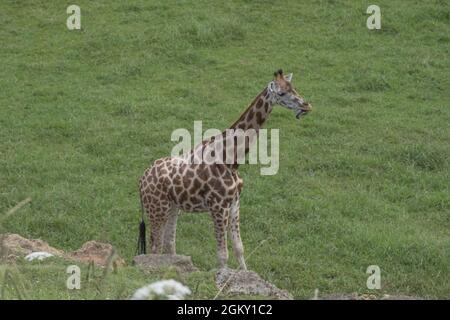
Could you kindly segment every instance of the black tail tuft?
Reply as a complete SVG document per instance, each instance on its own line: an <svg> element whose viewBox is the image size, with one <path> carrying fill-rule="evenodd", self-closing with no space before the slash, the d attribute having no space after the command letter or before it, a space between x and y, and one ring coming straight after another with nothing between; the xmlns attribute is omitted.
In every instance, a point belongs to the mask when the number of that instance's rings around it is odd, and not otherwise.
<svg viewBox="0 0 450 320"><path fill-rule="evenodd" d="M139 227L139 233L137 249L137 255L146 254L146 226L144 220L142 219L140 224Z"/></svg>
<svg viewBox="0 0 450 320"><path fill-rule="evenodd" d="M144 208L141 196L140 198L141 206L141 221L139 227L139 232L137 248L136 253L137 255L146 254L146 227L144 217Z"/></svg>

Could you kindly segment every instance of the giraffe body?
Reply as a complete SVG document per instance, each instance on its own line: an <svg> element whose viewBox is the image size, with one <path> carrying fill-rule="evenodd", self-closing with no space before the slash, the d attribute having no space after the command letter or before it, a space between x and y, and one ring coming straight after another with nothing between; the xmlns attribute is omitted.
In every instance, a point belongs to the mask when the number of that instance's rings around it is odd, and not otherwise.
<svg viewBox="0 0 450 320"><path fill-rule="evenodd" d="M144 208L148 212L151 223L151 240L153 253L160 253L175 254L175 235L177 218L180 210L187 212L210 212L214 222L215 231L219 249L219 260L221 266L225 265L228 255L226 248L226 233L228 226L232 234L233 247L241 267L245 269L245 263L243 257L243 248L239 232L239 198L243 183L237 172L224 165L213 165L184 163L183 159L170 157L157 160L152 167L146 170L140 181L140 189Z"/></svg>
<svg viewBox="0 0 450 320"><path fill-rule="evenodd" d="M227 238L227 230L231 237L234 252L241 269L246 269L243 246L240 234L239 219L240 195L242 191L243 183L237 172L238 163L234 162L228 163L193 163L192 158L204 151L205 147L212 146L220 142L235 141L232 135L231 140L227 140L228 136L223 132L204 141L187 154L179 156L162 158L155 161L153 165L145 171L139 182L140 195L143 208L148 214L151 225L151 243L152 253L158 253L175 254L176 225L179 211L192 212L209 212L213 220L218 249L218 257L219 267L225 267L228 261ZM258 132L272 110L273 104L277 103L298 112L308 112L311 107L290 88L290 78L286 79L280 70L276 75L276 80L260 93L241 116L230 128L246 130L253 129ZM249 141L245 140L245 153L249 148ZM280 92L289 93L289 95L279 94Z"/></svg>

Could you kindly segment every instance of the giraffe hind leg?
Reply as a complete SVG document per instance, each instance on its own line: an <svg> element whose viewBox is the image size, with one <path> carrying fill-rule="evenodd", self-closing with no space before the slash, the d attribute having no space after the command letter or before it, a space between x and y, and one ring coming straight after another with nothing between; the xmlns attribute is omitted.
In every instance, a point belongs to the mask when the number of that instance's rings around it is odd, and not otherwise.
<svg viewBox="0 0 450 320"><path fill-rule="evenodd" d="M163 253L166 254L172 254L172 255L176 254L176 229L179 210L176 208L171 208L173 209L169 210L167 220L165 225L163 241Z"/></svg>
<svg viewBox="0 0 450 320"><path fill-rule="evenodd" d="M215 233L217 244L217 255L219 268L226 268L228 260L227 235L227 230L229 214L230 209L222 209L222 210L211 212L214 224Z"/></svg>
<svg viewBox="0 0 450 320"><path fill-rule="evenodd" d="M164 228L166 224L167 218L167 209L160 206L155 206L154 204L150 204L145 198L143 205L149 217L150 227L150 238L151 252L154 254L160 254L162 249L164 233Z"/></svg>
<svg viewBox="0 0 450 320"><path fill-rule="evenodd" d="M240 234L239 217L239 199L233 203L231 210L229 230L232 242L234 254L239 263L240 269L247 270L247 268L244 257L244 250Z"/></svg>
<svg viewBox="0 0 450 320"><path fill-rule="evenodd" d="M150 215L151 234L151 243L152 253L155 254L160 254L162 250L163 241L164 233L164 229L166 222L165 212L157 211L156 211L154 216Z"/></svg>

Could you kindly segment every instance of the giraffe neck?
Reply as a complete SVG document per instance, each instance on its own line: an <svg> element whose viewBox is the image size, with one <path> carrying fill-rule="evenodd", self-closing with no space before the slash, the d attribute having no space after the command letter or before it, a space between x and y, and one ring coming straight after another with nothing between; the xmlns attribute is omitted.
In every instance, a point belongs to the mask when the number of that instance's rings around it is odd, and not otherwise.
<svg viewBox="0 0 450 320"><path fill-rule="evenodd" d="M239 119L228 128L236 130L241 129L245 131L254 129L258 137L259 132L262 127L267 119L273 108L273 104L272 99L269 93L268 88L265 88L252 102L249 106L239 118ZM237 147L236 140L233 140L234 146L234 163L230 164L225 164L229 167L233 169L237 169L239 165L237 161ZM250 140L245 137L245 156L249 152L250 146ZM222 134L226 135L226 131Z"/></svg>
<svg viewBox="0 0 450 320"><path fill-rule="evenodd" d="M225 165L232 169L237 169L239 165L237 160L238 158L237 149L238 151L237 142L234 133L230 140L227 136L230 129L237 130L241 129L241 130L245 131L254 129L257 137L259 135L259 131L267 119L273 108L272 98L266 87L252 102L246 110L241 115L237 121L235 122L227 129L220 134L209 138L203 141L192 150L188 155L192 162L196 156L199 160L204 153L205 148L209 148L213 149L216 143L223 143L222 156L223 162L227 158L225 153L227 144L230 143L234 144L232 159L231 164L226 161ZM248 137L245 137L244 147L245 155L249 152L250 144Z"/></svg>
<svg viewBox="0 0 450 320"><path fill-rule="evenodd" d="M270 95L266 87L253 101L236 122L232 124L228 129L240 129L244 130L255 129L257 133L263 125L267 119L273 107L273 103L271 101Z"/></svg>

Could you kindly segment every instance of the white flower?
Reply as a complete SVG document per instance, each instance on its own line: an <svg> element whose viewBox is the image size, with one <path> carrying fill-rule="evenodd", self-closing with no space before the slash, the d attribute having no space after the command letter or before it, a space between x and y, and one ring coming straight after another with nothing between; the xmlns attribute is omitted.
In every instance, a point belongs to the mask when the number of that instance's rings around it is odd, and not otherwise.
<svg viewBox="0 0 450 320"><path fill-rule="evenodd" d="M171 300L179 300L184 298L184 296L191 294L191 290L187 287L180 283L172 279L168 280L164 280L155 282L149 285L143 287L137 290L134 294L131 299L134 300L142 300L160 298L165 298Z"/></svg>
<svg viewBox="0 0 450 320"><path fill-rule="evenodd" d="M24 258L28 261L31 261L36 259L41 260L43 260L49 257L52 257L53 255L53 254L46 252L33 252L29 254Z"/></svg>

